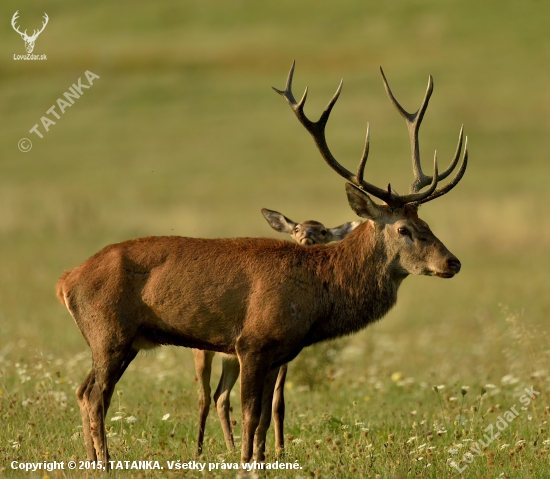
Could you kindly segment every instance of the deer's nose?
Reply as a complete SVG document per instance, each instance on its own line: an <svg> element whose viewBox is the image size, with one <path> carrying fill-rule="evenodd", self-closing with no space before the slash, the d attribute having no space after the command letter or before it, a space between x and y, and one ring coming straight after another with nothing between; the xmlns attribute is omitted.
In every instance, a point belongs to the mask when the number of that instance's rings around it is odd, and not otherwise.
<svg viewBox="0 0 550 479"><path fill-rule="evenodd" d="M455 274L459 273L460 269L461 269L461 265L460 261L456 258L452 258L446 261L449 269Z"/></svg>

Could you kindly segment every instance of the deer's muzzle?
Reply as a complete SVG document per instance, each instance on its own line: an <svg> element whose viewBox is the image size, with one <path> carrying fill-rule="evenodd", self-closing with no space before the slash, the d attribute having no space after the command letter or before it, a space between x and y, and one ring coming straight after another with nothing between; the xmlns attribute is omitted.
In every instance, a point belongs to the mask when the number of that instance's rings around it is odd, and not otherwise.
<svg viewBox="0 0 550 479"><path fill-rule="evenodd" d="M444 271L436 272L435 275L442 278L452 278L454 275L459 273L461 268L461 263L456 257L452 256L446 260L446 268Z"/></svg>

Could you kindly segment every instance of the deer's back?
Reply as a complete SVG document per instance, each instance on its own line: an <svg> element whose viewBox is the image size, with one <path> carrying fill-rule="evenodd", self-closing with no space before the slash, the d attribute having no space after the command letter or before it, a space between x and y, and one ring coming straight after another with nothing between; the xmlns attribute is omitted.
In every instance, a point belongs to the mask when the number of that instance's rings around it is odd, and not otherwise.
<svg viewBox="0 0 550 479"><path fill-rule="evenodd" d="M326 247L303 248L286 241L266 238L200 239L179 237L147 237L108 246L60 278L58 292L61 301L70 311L85 336L87 331L102 326L91 322L91 318L117 316L130 330L128 334L139 334L153 343L168 343L233 352L236 337L246 328L252 328L259 333L271 329L261 313L270 310L272 321L279 321L281 314L293 316L307 328L309 316L316 316L312 310L306 311L300 304L313 304L322 294L322 287L315 284L315 272ZM278 328L278 334L284 335L284 329Z"/></svg>

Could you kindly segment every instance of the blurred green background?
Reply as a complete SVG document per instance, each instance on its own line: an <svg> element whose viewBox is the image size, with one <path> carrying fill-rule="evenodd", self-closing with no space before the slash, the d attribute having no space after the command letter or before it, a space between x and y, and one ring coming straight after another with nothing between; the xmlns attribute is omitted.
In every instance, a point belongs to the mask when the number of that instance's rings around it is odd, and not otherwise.
<svg viewBox="0 0 550 479"><path fill-rule="evenodd" d="M56 300L54 291L58 276L110 243L147 235L178 235L203 237L276 236L259 213L262 207L278 210L295 220L316 219L330 226L355 219L344 195L344 181L329 169L283 99L269 87L283 88L292 60L297 62L294 87L297 96L309 85L306 114L316 120L343 77L345 86L328 125L327 138L337 159L352 170L361 155L367 121L371 126L371 150L365 178L381 187L389 182L402 193L412 181L409 142L405 125L386 97L378 68L382 65L394 93L405 109L415 111L424 95L429 73L434 76L435 90L419 136L425 171L430 171L435 148L442 169L453 156L461 123L469 139L470 163L463 181L450 194L421 208L421 216L463 264L463 271L451 281L412 276L403 284L396 308L382 321L353 338L354 351L344 369L360 372L375 359L385 371L432 378L436 382L447 376L473 378L481 362L480 382L506 371L494 339L506 328L501 305L523 312L522 321L547 327L550 308L548 285L550 226L549 193L550 65L549 3L535 0L490 2L477 0L331 1L94 1L3 1L0 5L0 112L3 128L0 143L0 352L24 358L46 351L64 359L88 348L70 317ZM41 140L29 131L63 93L88 69L101 77L59 118ZM13 61L13 54L25 54L23 41L11 28L10 19L17 9L21 29L39 28L45 11L51 21L37 40L34 54L47 54L47 61ZM16 145L23 136L32 139L32 151L22 154ZM191 362L181 369L193 375Z"/></svg>

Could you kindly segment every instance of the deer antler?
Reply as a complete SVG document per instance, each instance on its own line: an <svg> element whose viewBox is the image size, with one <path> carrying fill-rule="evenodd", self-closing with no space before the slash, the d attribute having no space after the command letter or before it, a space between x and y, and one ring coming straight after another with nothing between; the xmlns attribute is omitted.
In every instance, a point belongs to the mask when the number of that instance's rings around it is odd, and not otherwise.
<svg viewBox="0 0 550 479"><path fill-rule="evenodd" d="M16 21L19 17L18 16L18 11L16 11L12 18L11 23L13 29L23 37L27 36L26 33L26 29L24 33L21 32L16 25Z"/></svg>
<svg viewBox="0 0 550 479"><path fill-rule="evenodd" d="M336 92L317 122L313 122L307 118L303 110L307 95L307 87L302 98L299 102L296 101L292 92L292 83L295 66L293 61L284 90L279 90L273 87L273 90L282 95L290 106L301 123L312 136L321 154L329 166L341 176L363 190L382 200L392 207L401 207L408 203L419 204L426 201L431 195L435 194L438 179L437 158L434 156L434 174L431 178L430 187L423 192L413 191L407 195L397 195L388 184L387 190L382 189L363 180L364 169L368 158L370 137L370 128L367 126L367 131L364 150L358 168L356 176L336 161L328 147L325 136L325 128L332 109L342 91L343 79Z"/></svg>
<svg viewBox="0 0 550 479"><path fill-rule="evenodd" d="M44 14L44 20L42 27L39 31L35 30L32 36L32 38L35 38L39 36L45 28L48 23L49 19L48 15L45 12Z"/></svg>
<svg viewBox="0 0 550 479"><path fill-rule="evenodd" d="M41 29L37 31L35 28L32 35L29 37L26 30L22 33L18 28L16 24L16 20L18 19L18 11L16 11L12 18L11 22L12 28L18 33L25 39L31 40L35 40L45 28L48 23L49 19L48 15L44 12L44 20Z"/></svg>
<svg viewBox="0 0 550 479"><path fill-rule="evenodd" d="M410 137L413 171L415 179L411 185L410 192L415 193L433 182L433 177L424 174L421 167L419 147L418 132L433 91L433 79L431 75L429 77L428 86L423 100L420 107L416 113L412 114L406 111L398 102L393 95L383 71L380 66L380 70L383 80L385 89L390 101L400 114L406 121ZM462 164L454 179L446 185L436 190L426 197L415 202L418 205L432 200L446 193L456 186L464 174L467 166L468 155L467 138L466 140ZM458 163L463 143L463 124L460 130L457 148L453 159L447 169L439 175L435 174L438 182L448 177L455 168Z"/></svg>

